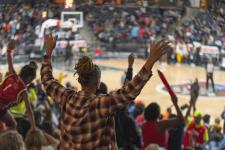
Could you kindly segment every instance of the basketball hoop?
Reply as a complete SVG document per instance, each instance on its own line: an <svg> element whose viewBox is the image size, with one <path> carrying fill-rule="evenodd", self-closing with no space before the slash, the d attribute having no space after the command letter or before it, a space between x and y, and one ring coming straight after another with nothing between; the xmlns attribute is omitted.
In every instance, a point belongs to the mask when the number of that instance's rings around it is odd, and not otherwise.
<svg viewBox="0 0 225 150"><path fill-rule="evenodd" d="M69 11L65 11L61 13L61 22L62 26L60 27L65 28L82 28L84 23L84 21L83 12Z"/></svg>

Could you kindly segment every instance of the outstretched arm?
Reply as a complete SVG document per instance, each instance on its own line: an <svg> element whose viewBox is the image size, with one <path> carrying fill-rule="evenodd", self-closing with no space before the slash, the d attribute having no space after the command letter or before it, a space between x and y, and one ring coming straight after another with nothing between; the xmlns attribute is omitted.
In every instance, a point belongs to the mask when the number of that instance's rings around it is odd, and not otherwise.
<svg viewBox="0 0 225 150"><path fill-rule="evenodd" d="M7 48L7 56L8 68L9 74L11 74L15 73L15 70L13 64L13 51L15 48L15 42L16 41L12 40L8 43Z"/></svg>
<svg viewBox="0 0 225 150"><path fill-rule="evenodd" d="M192 108L194 104L194 100L191 99L187 110L184 118L186 122L191 113L191 108Z"/></svg>
<svg viewBox="0 0 225 150"><path fill-rule="evenodd" d="M139 72L133 79L120 89L109 94L100 96L98 100L93 102L94 107L97 109L102 116L107 116L112 114L119 109L120 109L126 106L129 102L134 100L140 93L142 89L147 82L150 78L152 74L151 70L156 61L164 54L165 54L167 50L169 47L169 43L163 40L153 45L152 46L150 55L146 62L143 66L141 70Z"/></svg>
<svg viewBox="0 0 225 150"><path fill-rule="evenodd" d="M30 132L34 130L41 130L36 127L36 126L34 114L31 108L30 102L29 101L28 94L25 90L21 95L21 98L24 100L26 108L28 115L29 121L31 125L31 127L28 132ZM44 146L53 145L58 145L59 143L59 141L55 139L55 138L43 131L42 131L46 139L45 143L43 143Z"/></svg>
<svg viewBox="0 0 225 150"><path fill-rule="evenodd" d="M51 36L52 35L47 35L45 38L45 44L46 54L42 62L41 75L42 84L43 84L46 91L49 96L53 98L53 100L57 103L62 107L64 106L67 96L70 95L76 91L69 89L67 89L54 79L52 72L52 67L51 62L52 52L55 47L56 43L56 39Z"/></svg>
<svg viewBox="0 0 225 150"><path fill-rule="evenodd" d="M35 129L36 127L34 116L34 114L31 108L31 106L29 100L28 94L27 91L25 91L22 93L20 98L22 98L24 100L26 108L28 115L29 121L31 125L31 129Z"/></svg>
<svg viewBox="0 0 225 150"><path fill-rule="evenodd" d="M173 97L171 97L172 102L175 108L177 113L177 117L174 119L164 120L159 122L158 127L159 131L162 133L164 133L167 129L172 128L176 128L180 126L184 125L184 118L182 113L178 105L177 101L177 97L175 96Z"/></svg>
<svg viewBox="0 0 225 150"><path fill-rule="evenodd" d="M45 143L42 144L45 146L50 146L48 145L57 146L59 144L59 140L58 140L52 136L48 134L45 132L43 132L46 139Z"/></svg>
<svg viewBox="0 0 225 150"><path fill-rule="evenodd" d="M125 79L124 84L125 85L130 81L132 80L133 74L133 69L134 59L134 55L132 54L131 53L128 57L128 69L127 70Z"/></svg>

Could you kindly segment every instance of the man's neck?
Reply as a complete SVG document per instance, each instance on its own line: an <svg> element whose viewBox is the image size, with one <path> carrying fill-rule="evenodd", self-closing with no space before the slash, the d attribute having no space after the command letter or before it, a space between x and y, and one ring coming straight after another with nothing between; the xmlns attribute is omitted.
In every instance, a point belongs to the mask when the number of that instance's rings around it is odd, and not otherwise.
<svg viewBox="0 0 225 150"><path fill-rule="evenodd" d="M92 87L88 87L84 86L82 87L82 91L84 91L86 93L95 94L96 92L96 88Z"/></svg>

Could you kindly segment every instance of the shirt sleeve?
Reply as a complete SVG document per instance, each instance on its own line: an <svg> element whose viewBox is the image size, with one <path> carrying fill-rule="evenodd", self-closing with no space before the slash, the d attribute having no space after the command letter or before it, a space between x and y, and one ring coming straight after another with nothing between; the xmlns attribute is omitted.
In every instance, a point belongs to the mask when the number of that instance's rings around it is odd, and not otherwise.
<svg viewBox="0 0 225 150"><path fill-rule="evenodd" d="M49 96L58 104L62 107L64 106L66 101L68 97L76 93L76 91L68 89L63 86L56 80L54 78L52 74L51 58L45 56L42 62L41 73L41 78L42 84L43 84L47 94Z"/></svg>
<svg viewBox="0 0 225 150"><path fill-rule="evenodd" d="M121 88L106 95L101 95L94 101L93 102L94 107L96 107L96 112L97 110L99 114L103 116L107 116L112 114L118 110L124 107L130 102L134 100L140 93L142 89L147 82L150 78L152 74L152 72L150 71L148 71L143 67L137 75L129 82Z"/></svg>
<svg viewBox="0 0 225 150"><path fill-rule="evenodd" d="M125 82L124 80L124 85L127 84L131 79L132 81L133 73L133 68L128 68L126 73Z"/></svg>

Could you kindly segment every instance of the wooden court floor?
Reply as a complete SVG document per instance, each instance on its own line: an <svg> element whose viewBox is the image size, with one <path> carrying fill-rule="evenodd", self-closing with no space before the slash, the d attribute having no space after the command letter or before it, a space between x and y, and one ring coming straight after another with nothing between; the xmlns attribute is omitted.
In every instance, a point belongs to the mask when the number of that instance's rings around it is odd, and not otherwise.
<svg viewBox="0 0 225 150"><path fill-rule="evenodd" d="M172 105L170 98L167 94L157 91L157 87L162 84L157 74L157 69L163 71L168 80L170 84L174 84L184 82L188 82L192 81L197 77L201 81L206 81L206 74L204 68L187 66L185 65L165 65L157 63L153 69L153 75L149 82L146 85L137 99L142 99L146 105L152 102L156 102L160 104L162 113L166 110L166 108ZM101 80L107 84L110 91L117 89L121 87L121 77L127 69L127 59L109 59L105 60L95 60L96 64L107 67L114 67L120 70L102 70L102 76ZM212 116L211 121L213 121L215 117L219 117L225 106L225 97L202 97L200 96L197 103L197 109L204 114L209 114ZM68 72L61 70L54 69L54 73L55 79L61 71L65 75L67 75L64 79L62 83L71 82L80 89L77 82L77 77L72 72ZM216 70L214 73L214 79L216 83L223 84L225 85L225 71ZM145 61L140 59L136 59L134 65L134 75L137 73L144 63ZM178 95L179 105L187 103L189 99L189 96L184 96ZM6 68L0 65L1 72L4 72ZM40 77L38 72L38 78Z"/></svg>

